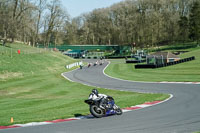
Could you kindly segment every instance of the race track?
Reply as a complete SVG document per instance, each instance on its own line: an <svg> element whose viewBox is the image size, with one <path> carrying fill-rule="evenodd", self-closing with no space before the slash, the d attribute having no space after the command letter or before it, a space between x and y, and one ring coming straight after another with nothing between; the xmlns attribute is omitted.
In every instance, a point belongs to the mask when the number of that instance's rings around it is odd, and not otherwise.
<svg viewBox="0 0 200 133"><path fill-rule="evenodd" d="M78 82L89 85L94 86L105 88L121 90L129 91L155 93L163 93L172 94L173 98L166 102L150 107L138 110L127 112L120 116L115 116L107 117L99 119L83 119L75 121L65 122L48 125L35 126L2 130L0 130L0 133L122 133L120 132L129 133L192 133L196 131L200 131L200 85L196 84L179 84L157 83L146 83L125 81L111 78L103 74L103 70L107 66L107 62L101 66L91 66L90 68L84 67L82 70L78 69L68 73L64 73L64 76L73 81Z"/></svg>

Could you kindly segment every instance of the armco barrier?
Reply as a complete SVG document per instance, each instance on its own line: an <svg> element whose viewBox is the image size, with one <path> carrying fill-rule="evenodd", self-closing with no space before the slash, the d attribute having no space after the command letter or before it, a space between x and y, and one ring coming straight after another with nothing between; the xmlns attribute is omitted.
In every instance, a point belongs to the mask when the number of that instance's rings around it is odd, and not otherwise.
<svg viewBox="0 0 200 133"><path fill-rule="evenodd" d="M131 58L131 56L105 56L106 59L122 59Z"/></svg>
<svg viewBox="0 0 200 133"><path fill-rule="evenodd" d="M146 60L126 60L126 63L141 63L146 62Z"/></svg>
<svg viewBox="0 0 200 133"><path fill-rule="evenodd" d="M126 57L124 56L109 56L104 58L108 59L122 59Z"/></svg>
<svg viewBox="0 0 200 133"><path fill-rule="evenodd" d="M75 62L75 63L67 65L66 66L67 69L71 69L73 67L83 65L83 62Z"/></svg>
<svg viewBox="0 0 200 133"><path fill-rule="evenodd" d="M193 56L191 57L182 59L178 61L171 62L163 64L157 65L145 64L135 65L135 69L150 68L157 68L169 66L178 64L190 61L195 60L195 56Z"/></svg>

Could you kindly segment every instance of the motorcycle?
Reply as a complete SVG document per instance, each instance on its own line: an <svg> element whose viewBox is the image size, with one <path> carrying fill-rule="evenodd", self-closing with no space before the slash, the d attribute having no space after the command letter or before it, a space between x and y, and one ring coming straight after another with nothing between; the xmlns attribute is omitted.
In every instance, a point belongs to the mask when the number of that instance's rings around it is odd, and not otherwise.
<svg viewBox="0 0 200 133"><path fill-rule="evenodd" d="M96 61L93 65L94 66L98 65L97 64Z"/></svg>
<svg viewBox="0 0 200 133"><path fill-rule="evenodd" d="M113 115L120 115L122 114L122 110L116 105L113 98L109 96L110 97L107 97L104 101L103 106L102 104L103 108L101 108L99 107L100 101L101 99L97 101L90 99L85 100L85 104L86 102L90 107L90 112L94 117L99 118L106 116Z"/></svg>
<svg viewBox="0 0 200 133"><path fill-rule="evenodd" d="M91 63L88 63L88 69L91 65Z"/></svg>

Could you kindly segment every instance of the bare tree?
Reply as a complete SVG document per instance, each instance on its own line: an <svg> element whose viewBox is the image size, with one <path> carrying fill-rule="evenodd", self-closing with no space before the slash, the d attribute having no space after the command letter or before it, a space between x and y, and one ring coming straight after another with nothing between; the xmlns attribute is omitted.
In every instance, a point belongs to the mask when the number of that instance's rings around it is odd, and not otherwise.
<svg viewBox="0 0 200 133"><path fill-rule="evenodd" d="M49 44L49 43L52 38L51 38L53 34L53 31L56 30L60 29L60 27L63 27L63 24L66 19L67 19L67 15L66 11L62 8L60 0L52 0L47 6L49 7L47 8L49 11L46 15L46 20L45 22L46 26L45 31L44 31L46 35L45 36L45 43L46 45ZM55 37L54 40L56 40Z"/></svg>

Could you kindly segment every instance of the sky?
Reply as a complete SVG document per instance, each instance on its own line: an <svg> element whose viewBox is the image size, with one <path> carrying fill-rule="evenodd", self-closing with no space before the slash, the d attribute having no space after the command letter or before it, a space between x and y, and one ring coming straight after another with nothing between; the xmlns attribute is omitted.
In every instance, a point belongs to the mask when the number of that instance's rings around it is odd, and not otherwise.
<svg viewBox="0 0 200 133"><path fill-rule="evenodd" d="M82 13L86 13L90 12L95 9L98 8L103 8L108 7L114 4L125 0L61 0L62 2L62 4L66 9L68 13L71 17L76 17L82 14Z"/></svg>

